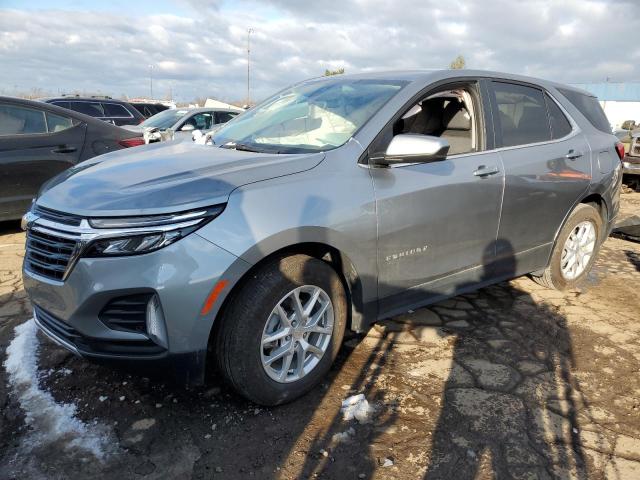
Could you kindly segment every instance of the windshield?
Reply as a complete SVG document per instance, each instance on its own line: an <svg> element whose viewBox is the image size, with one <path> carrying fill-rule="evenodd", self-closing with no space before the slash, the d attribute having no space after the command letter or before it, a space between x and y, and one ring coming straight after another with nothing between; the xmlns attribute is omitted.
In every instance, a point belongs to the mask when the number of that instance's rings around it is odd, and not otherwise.
<svg viewBox="0 0 640 480"><path fill-rule="evenodd" d="M327 150L341 146L381 108L385 103L405 86L407 82L399 81L376 80L332 79L307 82L285 90L232 120L215 133L213 140L215 145L223 146L228 145L240 149L278 153L297 153Z"/></svg>
<svg viewBox="0 0 640 480"><path fill-rule="evenodd" d="M143 127L156 127L162 129L166 129L171 127L182 117L188 113L188 110L184 109L170 109L161 112L148 118L140 124Z"/></svg>

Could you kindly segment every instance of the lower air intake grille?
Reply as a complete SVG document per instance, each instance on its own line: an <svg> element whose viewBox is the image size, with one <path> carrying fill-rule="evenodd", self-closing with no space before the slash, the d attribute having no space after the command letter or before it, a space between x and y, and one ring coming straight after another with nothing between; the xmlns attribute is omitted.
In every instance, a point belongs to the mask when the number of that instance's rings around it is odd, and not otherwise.
<svg viewBox="0 0 640 480"><path fill-rule="evenodd" d="M110 301L102 310L99 315L99 319L110 328L116 330L140 333L146 333L146 311L147 305L152 296L150 293L144 293L116 298Z"/></svg>

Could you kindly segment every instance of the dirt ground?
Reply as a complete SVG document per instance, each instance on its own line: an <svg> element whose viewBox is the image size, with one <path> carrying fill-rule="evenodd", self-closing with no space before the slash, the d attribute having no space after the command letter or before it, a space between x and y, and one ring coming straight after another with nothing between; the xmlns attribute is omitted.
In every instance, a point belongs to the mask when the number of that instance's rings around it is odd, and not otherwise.
<svg viewBox="0 0 640 480"><path fill-rule="evenodd" d="M363 336L347 340L327 381L298 401L268 410L244 401L213 376L206 387L189 391L126 372L95 365L77 358L40 336L39 386L59 403L77 405L76 415L110 447L103 459L95 458L73 434L37 436L38 429L56 432L45 409L26 414L0 368L0 478L237 479L291 479L296 478L355 479L389 478L402 479L576 478L581 479L639 479L640 471L640 244L610 237L604 245L592 274L582 289L564 293L546 290L524 277L381 322ZM22 286L20 269L24 238L15 224L4 224L0 233L0 362L4 360L16 326L32 317ZM373 410L364 421L344 420L339 408L346 397L363 393ZM640 194L623 194L625 215L640 214Z"/></svg>

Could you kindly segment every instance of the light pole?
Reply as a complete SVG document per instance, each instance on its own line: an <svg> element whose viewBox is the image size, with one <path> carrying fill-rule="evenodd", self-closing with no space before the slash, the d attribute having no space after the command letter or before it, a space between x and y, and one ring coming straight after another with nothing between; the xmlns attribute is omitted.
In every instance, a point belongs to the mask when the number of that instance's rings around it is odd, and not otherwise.
<svg viewBox="0 0 640 480"><path fill-rule="evenodd" d="M149 71L150 89L150 99L153 99L153 72L154 65L150 64L149 67Z"/></svg>
<svg viewBox="0 0 640 480"><path fill-rule="evenodd" d="M247 104L250 104L250 35L254 32L253 28L249 27L247 30Z"/></svg>

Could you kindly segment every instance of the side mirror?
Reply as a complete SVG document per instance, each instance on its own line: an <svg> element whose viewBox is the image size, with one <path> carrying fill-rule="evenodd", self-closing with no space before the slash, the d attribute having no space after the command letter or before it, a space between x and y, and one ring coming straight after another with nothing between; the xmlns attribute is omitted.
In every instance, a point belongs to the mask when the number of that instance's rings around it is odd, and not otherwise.
<svg viewBox="0 0 640 480"><path fill-rule="evenodd" d="M186 131L184 132L196 130L195 129L195 126L189 123L185 124L180 128L180 131Z"/></svg>
<svg viewBox="0 0 640 480"><path fill-rule="evenodd" d="M419 134L397 134L391 141L383 157L379 159L376 163L383 165L397 164L402 163L424 163L441 160L445 159L450 148L448 141L439 137Z"/></svg>

